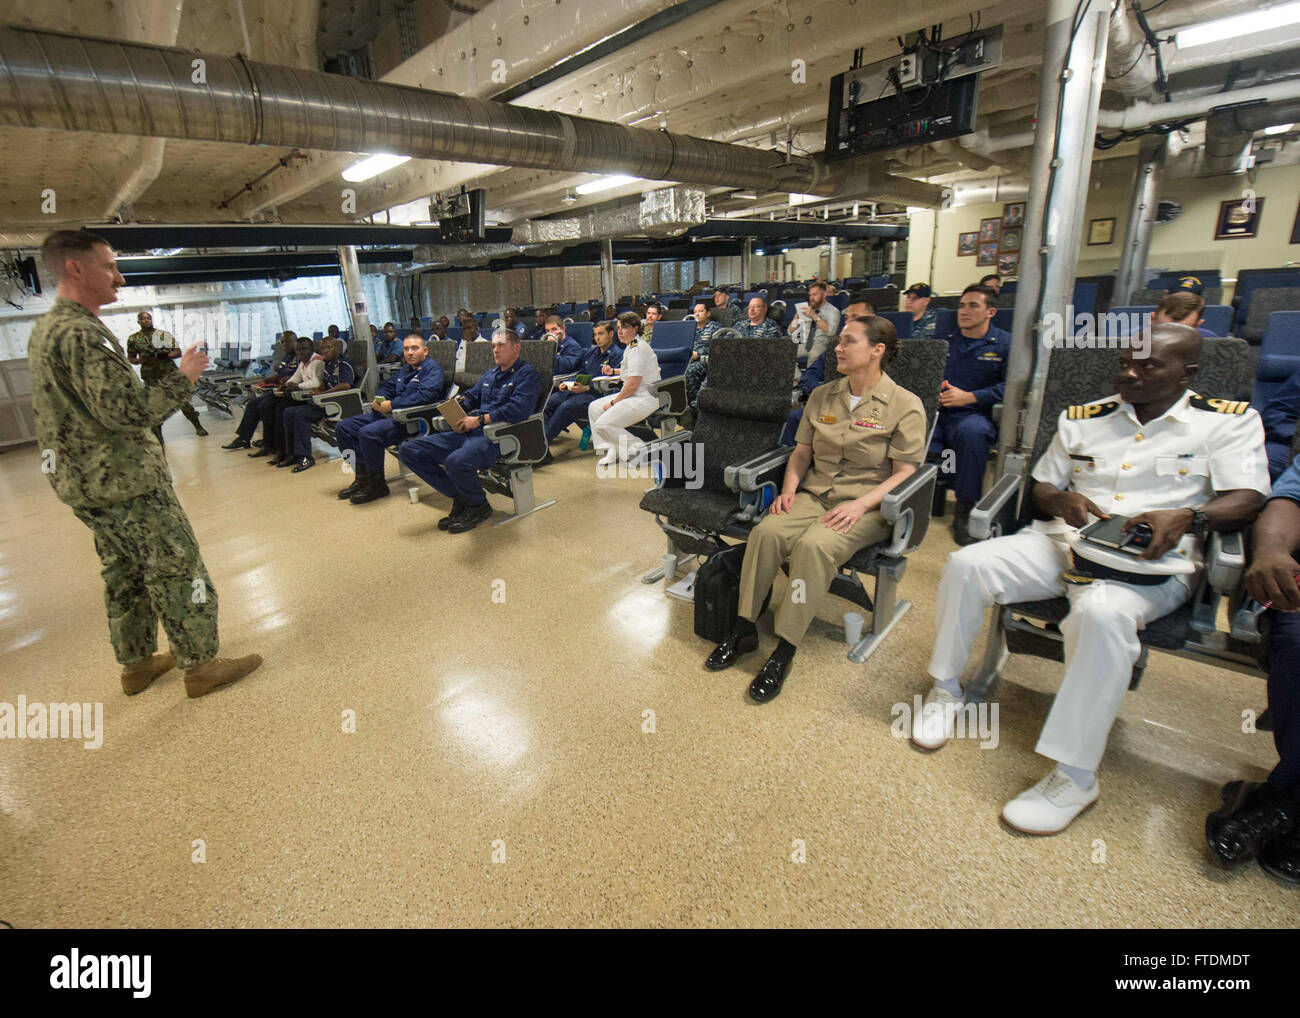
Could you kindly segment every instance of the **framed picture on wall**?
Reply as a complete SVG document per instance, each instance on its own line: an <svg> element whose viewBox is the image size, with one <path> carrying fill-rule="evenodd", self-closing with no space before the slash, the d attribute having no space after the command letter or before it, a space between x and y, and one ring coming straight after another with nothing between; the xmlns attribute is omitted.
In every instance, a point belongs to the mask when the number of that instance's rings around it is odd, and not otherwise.
<svg viewBox="0 0 1300 1018"><path fill-rule="evenodd" d="M997 244L995 240L994 242L980 244L978 248L976 263L976 267L991 266L997 263Z"/></svg>
<svg viewBox="0 0 1300 1018"><path fill-rule="evenodd" d="M1013 252L1018 252L1021 246L1022 232L1021 228L1006 228L1005 223L1000 237L999 246L1000 251Z"/></svg>
<svg viewBox="0 0 1300 1018"><path fill-rule="evenodd" d="M1250 238L1257 236L1264 198L1260 196L1221 202L1214 236L1214 240L1225 239Z"/></svg>
<svg viewBox="0 0 1300 1018"><path fill-rule="evenodd" d="M1018 276L1018 270L1020 258L1020 253L1018 252L1002 252L997 257L997 268L998 274L1004 278Z"/></svg>
<svg viewBox="0 0 1300 1018"><path fill-rule="evenodd" d="M978 244L978 231L967 232L959 233L957 256L959 257L976 255Z"/></svg>
<svg viewBox="0 0 1300 1018"><path fill-rule="evenodd" d="M998 241L1002 223L1001 217L984 219L980 220L979 241L981 244Z"/></svg>
<svg viewBox="0 0 1300 1018"><path fill-rule="evenodd" d="M1002 225L1003 229L1022 226L1024 222L1025 208L1025 202L1015 202L1004 205L1002 220Z"/></svg>
<svg viewBox="0 0 1300 1018"><path fill-rule="evenodd" d="M1116 218L1095 219L1090 221L1087 242L1087 246L1107 245L1113 243Z"/></svg>

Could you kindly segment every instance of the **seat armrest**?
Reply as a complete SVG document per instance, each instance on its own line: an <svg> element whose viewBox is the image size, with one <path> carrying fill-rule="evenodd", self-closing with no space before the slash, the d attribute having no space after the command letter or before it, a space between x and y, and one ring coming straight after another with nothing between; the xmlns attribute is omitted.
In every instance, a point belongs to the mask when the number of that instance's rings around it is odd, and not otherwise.
<svg viewBox="0 0 1300 1018"><path fill-rule="evenodd" d="M391 413L392 419L401 422L406 422L419 419L429 419L436 416L441 417L438 407L446 400L441 400L437 403L423 404L400 408L394 408Z"/></svg>
<svg viewBox="0 0 1300 1018"><path fill-rule="evenodd" d="M308 390L293 390L290 394L293 399L300 402L305 402L309 400L314 401L321 393Z"/></svg>
<svg viewBox="0 0 1300 1018"><path fill-rule="evenodd" d="M537 413L519 422L505 422L489 424L481 428L484 437L500 447L501 459L514 463L530 464L538 462L545 456L547 449L542 413Z"/></svg>
<svg viewBox="0 0 1300 1018"><path fill-rule="evenodd" d="M578 372L570 372L553 376L552 385L552 391L558 391L559 385L563 382L569 381L577 377Z"/></svg>
<svg viewBox="0 0 1300 1018"><path fill-rule="evenodd" d="M622 384L622 378L618 375L612 375L606 376L602 375L593 377L590 389L599 394L609 394L617 390Z"/></svg>
<svg viewBox="0 0 1300 1018"><path fill-rule="evenodd" d="M1241 585L1246 567L1243 531L1227 533L1212 532L1209 537L1205 559L1207 580L1216 593L1231 598Z"/></svg>
<svg viewBox="0 0 1300 1018"><path fill-rule="evenodd" d="M758 490L761 485L760 477L778 468L783 468L793 451L791 447L781 446L759 455L749 461L724 467L723 479L728 488L737 492Z"/></svg>
<svg viewBox="0 0 1300 1018"><path fill-rule="evenodd" d="M688 430L678 430L664 437L645 443L641 454L642 458L639 462L652 465L652 476L655 482L655 487L662 488L667 477L662 470L654 471L653 466L660 458L662 453L670 447L684 444L693 440L693 432Z"/></svg>
<svg viewBox="0 0 1300 1018"><path fill-rule="evenodd" d="M361 390L355 388L327 394L316 395L312 397L312 401L323 408L330 419L336 420L358 415L364 412L366 404L363 399Z"/></svg>
<svg viewBox="0 0 1300 1018"><path fill-rule="evenodd" d="M883 517L893 528L890 541L884 550L886 554L893 556L903 555L919 547L927 533L931 514L930 510L937 481L937 469L934 464L921 464L911 476L887 494L879 507Z"/></svg>
<svg viewBox="0 0 1300 1018"><path fill-rule="evenodd" d="M1004 404L1000 403L994 403L991 409L991 418L994 423L1000 425L1003 416Z"/></svg>
<svg viewBox="0 0 1300 1018"><path fill-rule="evenodd" d="M1006 474L999 478L991 490L986 493L971 511L969 519L969 531L972 537L980 540L987 539L992 536L994 523L1012 499L1020 492L1024 479L1018 475Z"/></svg>

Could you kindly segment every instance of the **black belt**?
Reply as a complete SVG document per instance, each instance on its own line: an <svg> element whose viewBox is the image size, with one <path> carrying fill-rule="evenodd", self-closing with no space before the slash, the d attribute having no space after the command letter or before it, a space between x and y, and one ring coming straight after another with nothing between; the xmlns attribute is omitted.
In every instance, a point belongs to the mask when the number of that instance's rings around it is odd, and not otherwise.
<svg viewBox="0 0 1300 1018"><path fill-rule="evenodd" d="M1156 586L1171 579L1171 574L1152 574L1128 572L1110 567L1081 557L1071 551L1072 568L1062 573L1062 578L1065 582L1077 585L1083 585L1098 580L1112 580L1140 586Z"/></svg>

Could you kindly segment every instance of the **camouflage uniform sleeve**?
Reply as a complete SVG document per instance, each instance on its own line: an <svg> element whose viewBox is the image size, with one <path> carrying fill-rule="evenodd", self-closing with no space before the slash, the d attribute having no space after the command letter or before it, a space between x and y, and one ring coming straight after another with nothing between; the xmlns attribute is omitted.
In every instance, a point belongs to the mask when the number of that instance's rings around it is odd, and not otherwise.
<svg viewBox="0 0 1300 1018"><path fill-rule="evenodd" d="M91 415L104 427L115 430L130 431L157 426L189 398L193 391L193 384L178 371L167 373L153 384L141 385L126 359L115 345L110 350L108 337L89 329L68 330L61 340L61 358L67 369L67 382Z"/></svg>

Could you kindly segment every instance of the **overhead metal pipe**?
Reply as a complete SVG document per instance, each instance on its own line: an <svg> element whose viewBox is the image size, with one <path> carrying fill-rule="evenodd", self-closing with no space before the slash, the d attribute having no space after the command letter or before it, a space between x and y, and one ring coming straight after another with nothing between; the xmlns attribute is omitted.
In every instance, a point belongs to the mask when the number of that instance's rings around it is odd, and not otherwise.
<svg viewBox="0 0 1300 1018"><path fill-rule="evenodd" d="M832 163L655 130L640 129L542 110L352 77L252 62L241 56L205 55L188 50L8 26L0 30L0 124L4 125L360 153L386 153L482 164L629 175L647 179L833 195L868 181L858 160Z"/></svg>
<svg viewBox="0 0 1300 1018"><path fill-rule="evenodd" d="M1131 306L1133 292L1141 288L1158 206L1157 191L1159 172L1168 149L1167 136L1145 137L1139 148L1138 163L1125 231L1124 243L1115 285L1113 304L1117 306Z"/></svg>

